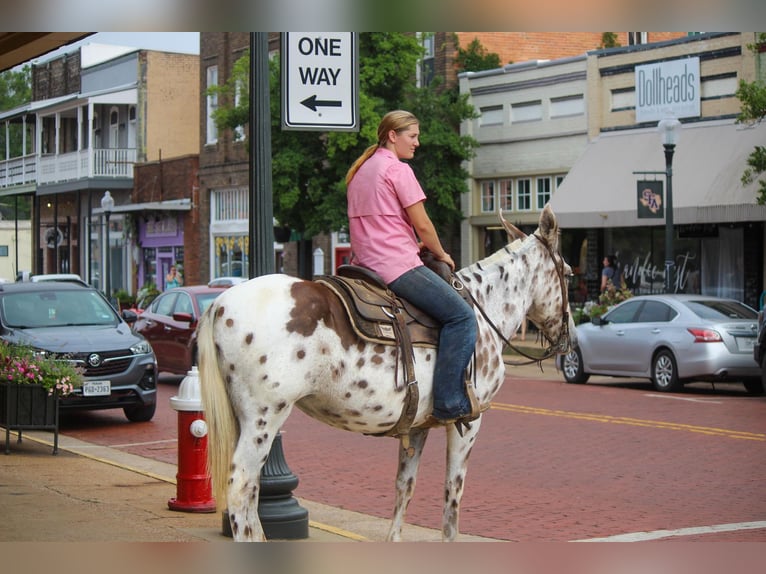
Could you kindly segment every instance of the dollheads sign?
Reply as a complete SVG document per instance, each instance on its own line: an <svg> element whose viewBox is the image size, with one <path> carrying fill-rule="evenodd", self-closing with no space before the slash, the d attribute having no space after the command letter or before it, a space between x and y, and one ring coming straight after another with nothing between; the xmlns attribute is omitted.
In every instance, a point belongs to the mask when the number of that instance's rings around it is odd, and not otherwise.
<svg viewBox="0 0 766 574"><path fill-rule="evenodd" d="M284 130L359 131L358 92L359 92L358 33L350 32L283 32L281 53L282 95L282 126Z"/></svg>
<svg viewBox="0 0 766 574"><path fill-rule="evenodd" d="M666 117L682 118L700 116L700 62L698 57L660 62L635 67L636 123L658 121Z"/></svg>

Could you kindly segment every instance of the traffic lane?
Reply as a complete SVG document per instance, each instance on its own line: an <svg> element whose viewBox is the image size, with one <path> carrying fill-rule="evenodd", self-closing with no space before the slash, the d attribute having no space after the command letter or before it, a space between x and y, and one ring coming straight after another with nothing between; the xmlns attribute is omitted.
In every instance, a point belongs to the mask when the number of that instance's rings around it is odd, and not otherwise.
<svg viewBox="0 0 766 574"><path fill-rule="evenodd" d="M622 533L759 521L766 515L762 481L766 467L762 454L766 435L764 424L764 400L739 393L716 395L694 389L674 396L657 395L650 386L635 383L635 388L617 388L611 384L569 385L556 380L526 380L509 377L485 418L470 459L461 511L460 532L514 541L565 541L611 536ZM301 481L294 494L305 498L383 517L389 517L394 505L397 442L389 438L366 437L334 430L295 412L284 426L283 443L287 462ZM426 445L415 495L407 514L408 521L426 527L439 528L443 491L445 433L433 430ZM705 539L766 540L765 529L698 535Z"/></svg>

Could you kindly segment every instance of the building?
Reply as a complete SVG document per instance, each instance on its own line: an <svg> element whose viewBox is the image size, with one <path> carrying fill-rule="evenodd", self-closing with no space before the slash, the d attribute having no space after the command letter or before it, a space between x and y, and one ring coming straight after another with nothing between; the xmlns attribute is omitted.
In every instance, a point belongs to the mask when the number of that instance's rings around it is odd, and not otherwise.
<svg viewBox="0 0 766 574"><path fill-rule="evenodd" d="M672 290L730 296L757 307L764 284L764 226L766 207L755 204L756 184L743 187L740 178L753 147L766 140L766 126L745 127L735 122L741 106L735 94L739 80L763 79L763 65L747 46L756 42L754 33L707 33L657 43L589 51L582 56L555 61L517 64L486 73L461 75L461 92L468 93L482 117L462 127L482 143L471 167L471 198L467 202L464 244L474 258L496 242L488 209L493 201L509 211L505 216L530 230L547 198L562 224L565 256L575 270L572 301L597 298L602 257L616 253L626 285L635 293L663 291L665 275L665 218L644 209L641 199L645 189L663 192L665 184L665 156L657 129L658 121L672 109L683 124L672 164L672 195L674 220ZM679 95L683 102L665 101L659 106L657 88L670 76L678 95L682 80L692 91Z"/></svg>
<svg viewBox="0 0 766 574"><path fill-rule="evenodd" d="M105 288L104 270L109 262L111 289L135 292L143 267L138 263L148 255L140 250L147 213L166 221L164 246L171 248L178 264L183 255L183 234L170 235L167 229L183 229L183 212L190 210L192 189L188 189L182 202L137 204L133 202L134 165L198 153L198 123L187 121L199 108L199 63L198 56L123 47L88 44L59 56L32 63L33 101L24 106L0 113L0 124L22 126L12 132L22 139L20 156L10 157L7 151L0 165L0 194L19 196L32 203L32 273L77 272L93 285ZM116 203L106 219L100 202L108 190ZM109 220L109 243L106 247L105 219Z"/></svg>

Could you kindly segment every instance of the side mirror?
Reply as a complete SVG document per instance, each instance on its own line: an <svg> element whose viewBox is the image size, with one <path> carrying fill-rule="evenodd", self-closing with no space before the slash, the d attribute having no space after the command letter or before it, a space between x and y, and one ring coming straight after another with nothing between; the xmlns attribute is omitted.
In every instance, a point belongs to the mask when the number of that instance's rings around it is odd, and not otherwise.
<svg viewBox="0 0 766 574"><path fill-rule="evenodd" d="M138 316L135 312L131 310L126 309L121 312L121 316L123 320L127 323L131 325L137 321Z"/></svg>
<svg viewBox="0 0 766 574"><path fill-rule="evenodd" d="M190 323L190 324L194 322L194 318L191 313L181 312L177 312L172 315L173 320L179 322L186 322Z"/></svg>
<svg viewBox="0 0 766 574"><path fill-rule="evenodd" d="M595 316L591 318L591 323L594 325L599 326L604 325L608 323L608 321L603 319L602 316Z"/></svg>

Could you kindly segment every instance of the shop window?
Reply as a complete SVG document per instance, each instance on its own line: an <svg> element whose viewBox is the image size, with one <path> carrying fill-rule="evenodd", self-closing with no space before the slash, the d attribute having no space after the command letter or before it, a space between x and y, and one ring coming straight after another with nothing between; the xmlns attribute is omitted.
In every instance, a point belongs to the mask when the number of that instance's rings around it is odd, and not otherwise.
<svg viewBox="0 0 766 574"><path fill-rule="evenodd" d="M531 179L519 179L517 182L517 211L531 211Z"/></svg>
<svg viewBox="0 0 766 574"><path fill-rule="evenodd" d="M490 213L495 211L495 180L487 180L482 182L481 183L481 208L482 212L488 212Z"/></svg>

